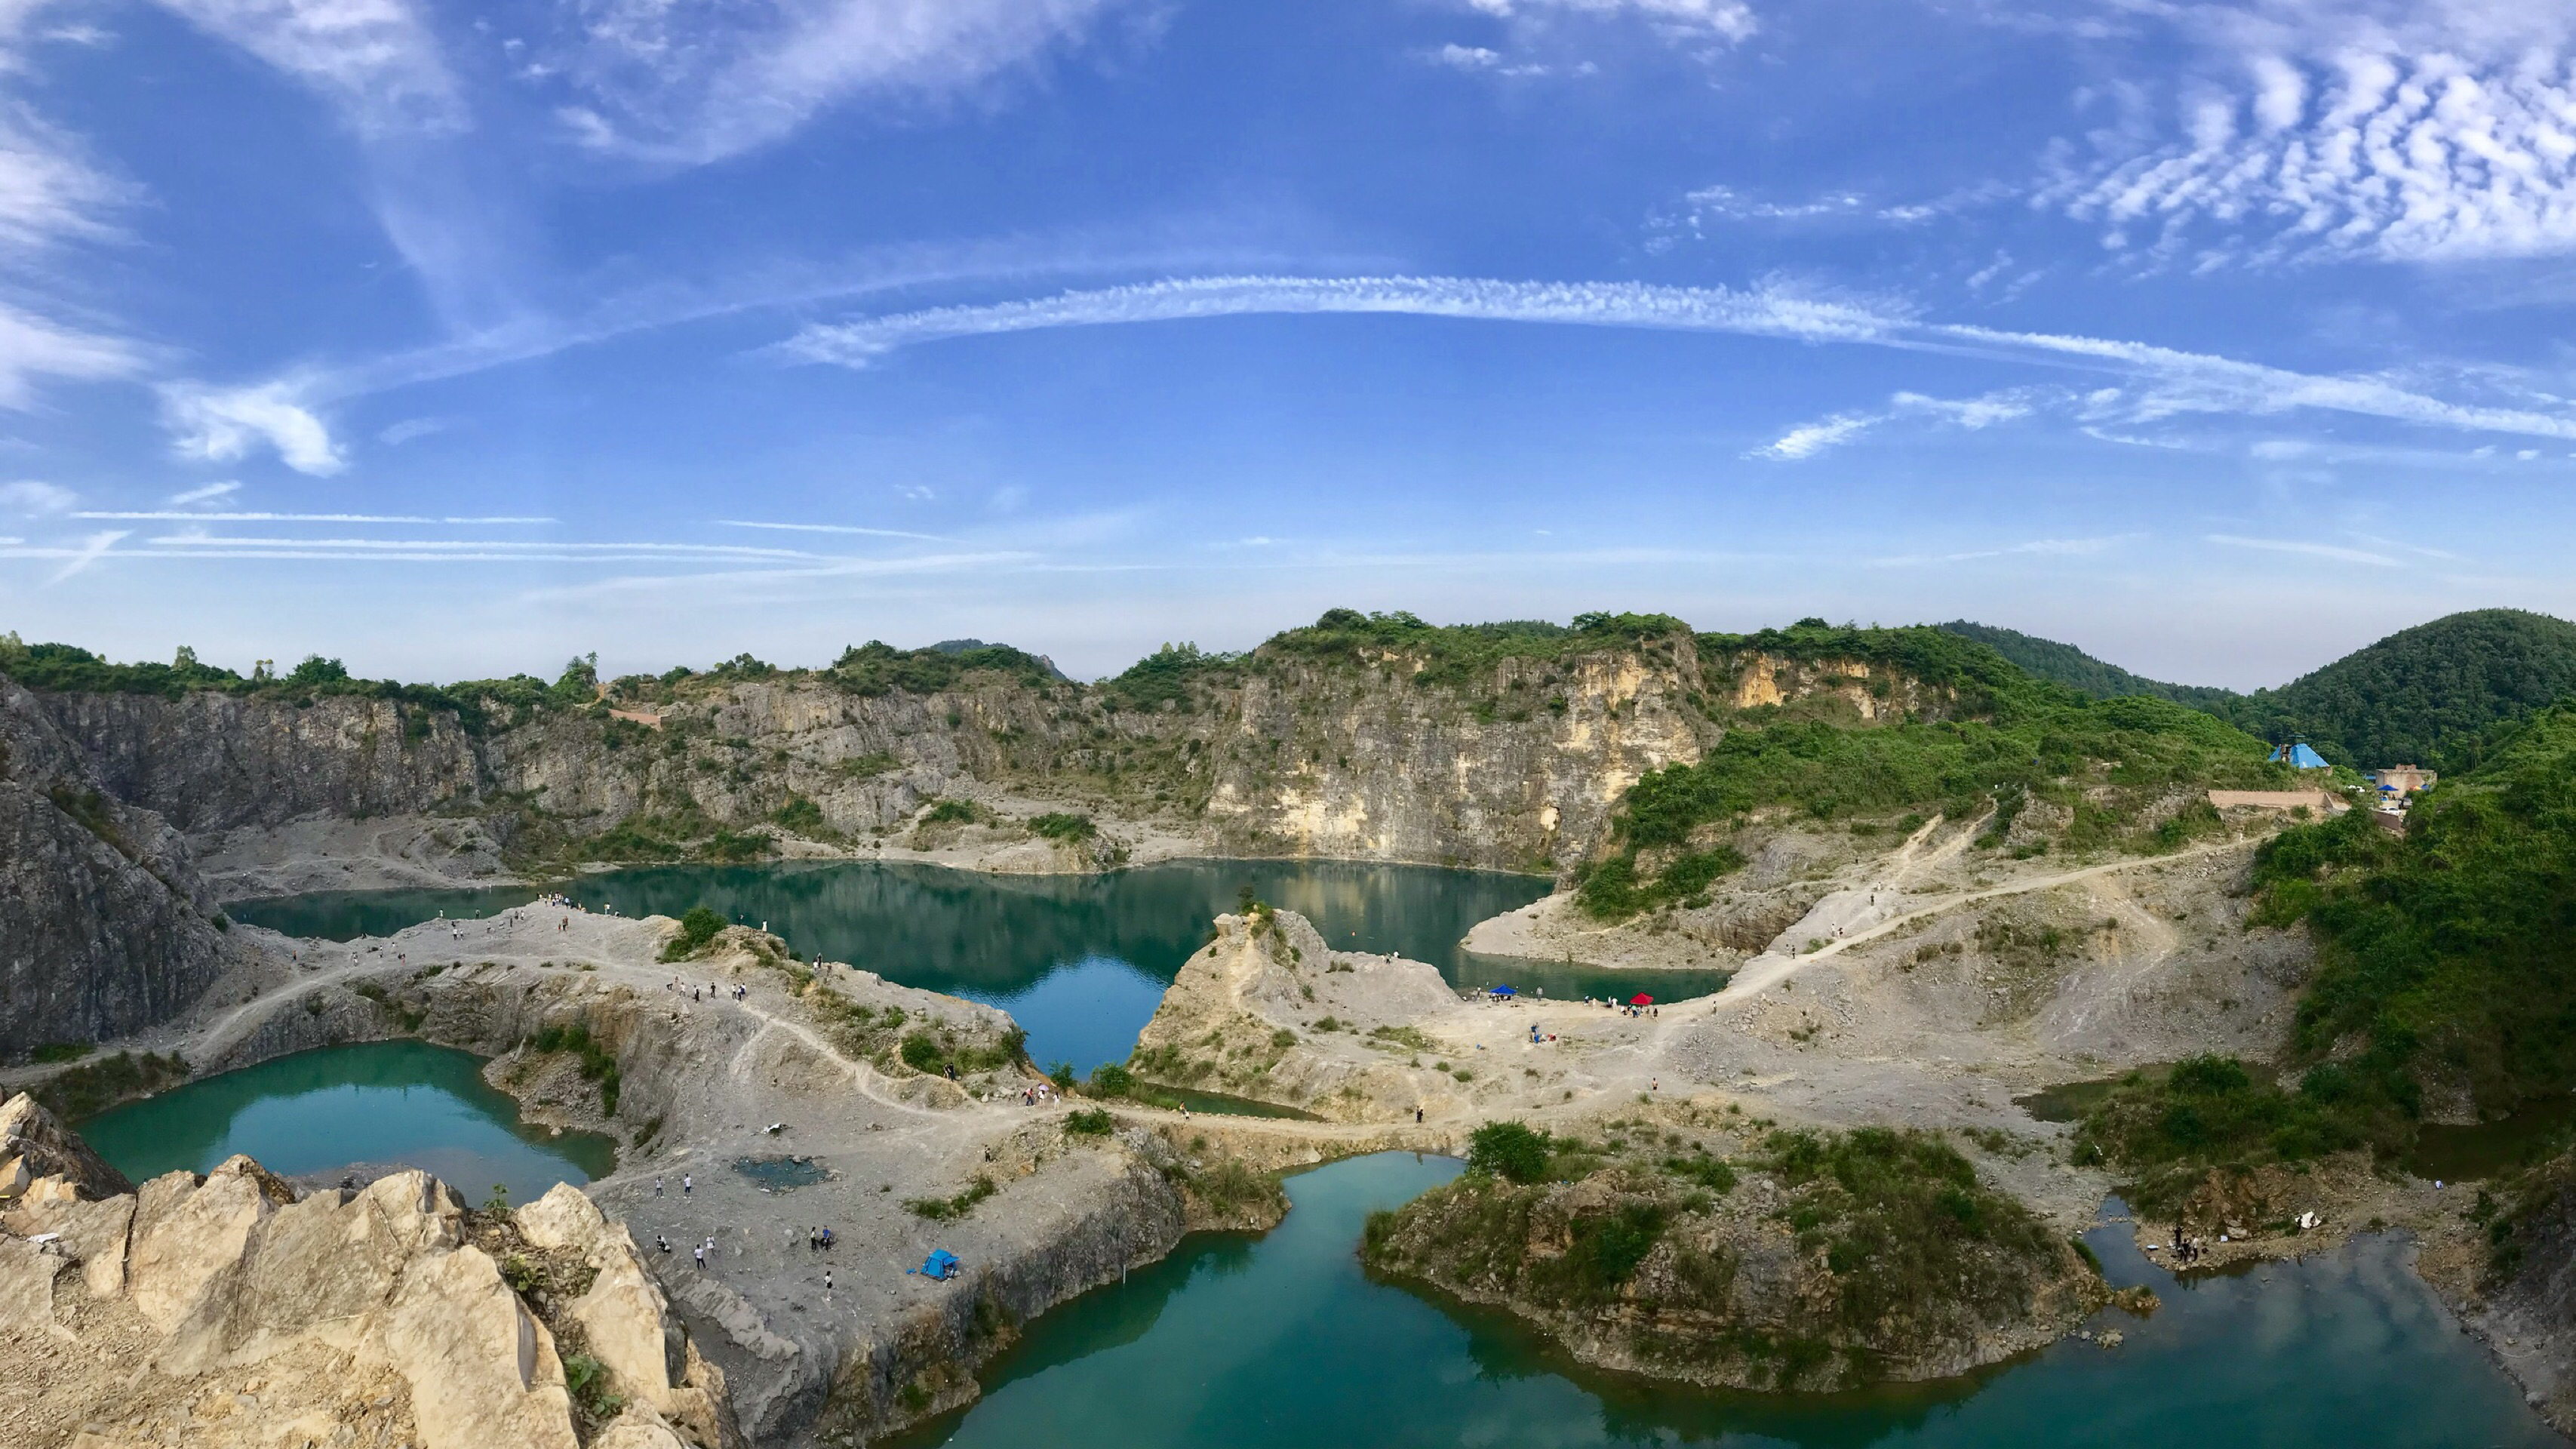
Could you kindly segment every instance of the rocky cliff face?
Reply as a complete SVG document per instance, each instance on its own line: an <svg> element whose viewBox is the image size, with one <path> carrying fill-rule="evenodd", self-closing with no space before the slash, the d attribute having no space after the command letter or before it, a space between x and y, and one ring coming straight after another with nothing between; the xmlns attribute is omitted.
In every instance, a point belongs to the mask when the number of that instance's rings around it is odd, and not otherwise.
<svg viewBox="0 0 2576 1449"><path fill-rule="evenodd" d="M1847 695L1862 716L1925 704L1916 686L1847 669L1732 656L1703 668L1688 634L1541 657L1505 657L1463 672L1393 648L1351 656L1262 655L1141 708L1110 690L979 671L936 693L860 692L821 672L706 685L619 719L607 707L501 710L468 723L452 711L367 695L65 693L30 696L105 798L158 814L202 844L318 820L421 819L460 855L494 841L519 860L564 853L614 859L672 858L719 830L802 835L825 849L905 824L933 796L1017 791L1196 836L1210 850L1570 870L1599 839L1622 794L1643 772L1699 757L1731 705Z"/></svg>
<svg viewBox="0 0 2576 1449"><path fill-rule="evenodd" d="M160 815L125 801L90 770L88 751L65 733L31 693L0 678L0 1057L52 1042L89 1041L128 1033L167 1019L195 1000L222 970L224 952L215 903L198 879L187 842Z"/></svg>
<svg viewBox="0 0 2576 1449"><path fill-rule="evenodd" d="M513 1214L474 1214L429 1174L397 1172L360 1191L297 1192L242 1156L204 1176L173 1172L129 1193L95 1197L76 1177L47 1176L0 1200L0 1416L13 1445L108 1449L179 1442L210 1447L413 1442L434 1449L720 1448L739 1444L720 1377L687 1343L626 1233L568 1186ZM68 1136L22 1096L5 1109L34 1136Z"/></svg>

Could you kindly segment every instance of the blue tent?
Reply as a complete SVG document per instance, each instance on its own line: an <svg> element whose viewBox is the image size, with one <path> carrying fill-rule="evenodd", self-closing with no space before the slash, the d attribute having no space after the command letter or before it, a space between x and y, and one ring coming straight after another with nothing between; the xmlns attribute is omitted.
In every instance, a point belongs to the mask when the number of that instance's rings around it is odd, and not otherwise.
<svg viewBox="0 0 2576 1449"><path fill-rule="evenodd" d="M2287 762L2301 770L2329 768L2329 763L2303 741L2278 747L2269 758L2276 762Z"/></svg>
<svg viewBox="0 0 2576 1449"><path fill-rule="evenodd" d="M1496 996L1513 996L1517 994L1513 986L1506 984L1490 988L1490 994Z"/></svg>
<svg viewBox="0 0 2576 1449"><path fill-rule="evenodd" d="M954 1278L960 1272L960 1260L950 1251L942 1249L934 1251L926 1258L922 1268L906 1271L945 1281Z"/></svg>

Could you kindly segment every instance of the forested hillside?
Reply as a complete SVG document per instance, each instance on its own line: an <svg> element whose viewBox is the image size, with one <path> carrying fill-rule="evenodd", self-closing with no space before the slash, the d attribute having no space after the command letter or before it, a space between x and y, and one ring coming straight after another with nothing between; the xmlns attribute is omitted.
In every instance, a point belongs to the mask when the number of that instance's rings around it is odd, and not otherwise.
<svg viewBox="0 0 2576 1449"><path fill-rule="evenodd" d="M2451 773L2471 768L2485 755L2498 731L2536 710L2576 695L2576 623L2522 610L2494 609L2458 613L2396 633L2281 687L2245 694L2214 687L2169 684L2138 676L2068 645L1988 625L1956 620L1939 628L1990 645L2024 670L2098 698L2133 695L2173 700L2207 711L2275 744L2304 738L2332 762L2363 770L2411 762Z"/></svg>
<svg viewBox="0 0 2576 1449"><path fill-rule="evenodd" d="M2142 696L2166 699L2215 712L2241 696L2223 687L2173 684L2146 678L2093 656L2072 645L2004 628L1956 619L1936 626L1941 630L1988 645L2023 670L2039 678L2062 684L2095 698Z"/></svg>
<svg viewBox="0 0 2576 1449"><path fill-rule="evenodd" d="M2490 609L2456 614L2396 633L2276 690L2259 690L2225 705L2222 712L2241 727L2276 741L2303 736L2331 761L2365 769L2412 762L2455 773L2472 767L2486 754L2498 727L2576 694L2576 624L2525 610Z"/></svg>

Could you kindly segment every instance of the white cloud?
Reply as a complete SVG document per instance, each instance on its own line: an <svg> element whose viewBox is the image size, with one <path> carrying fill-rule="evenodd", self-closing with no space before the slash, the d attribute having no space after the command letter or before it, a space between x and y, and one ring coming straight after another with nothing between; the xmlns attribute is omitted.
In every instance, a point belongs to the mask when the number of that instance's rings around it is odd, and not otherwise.
<svg viewBox="0 0 2576 1449"><path fill-rule="evenodd" d="M399 421L383 429L378 435L379 441L389 446L395 446L445 430L450 426L449 421L441 418L423 417Z"/></svg>
<svg viewBox="0 0 2576 1449"><path fill-rule="evenodd" d="M800 360L861 367L905 346L940 340L1055 328L1273 314L1364 313L1768 335L1814 341L1858 341L1891 337L1906 321L1891 310L1770 287L1752 289L1660 287L1633 283L1530 283L1435 277L1322 278L1237 276L1179 279L980 306L949 307L834 324L812 324L780 346L781 353Z"/></svg>
<svg viewBox="0 0 2576 1449"><path fill-rule="evenodd" d="M976 306L954 306L806 327L773 349L788 359L866 368L907 345L1046 329L1280 314L1356 313L1716 333L1964 353L2127 376L2126 387L2097 389L2077 400L2088 422L2146 422L2190 414L2268 415L2313 409L2446 429L2576 440L2576 413L2452 401L2380 377L2319 375L2137 342L1923 321L1897 304L1814 296L1772 283L1749 289L1672 287L1633 283L1515 282L1472 278L1231 276L1172 280ZM2031 406L2038 399L2007 392L1953 420L2002 421L1994 407Z"/></svg>
<svg viewBox="0 0 2576 1449"><path fill-rule="evenodd" d="M128 531L111 531L93 533L72 549L57 552L56 556L63 557L65 562L47 581L49 585L59 583L83 571L110 551L117 542L128 535Z"/></svg>
<svg viewBox="0 0 2576 1449"><path fill-rule="evenodd" d="M402 0L158 0L164 7L305 83L335 105L363 135L379 136L411 132L445 133L464 129L468 119L454 80L427 21Z"/></svg>
<svg viewBox="0 0 2576 1449"><path fill-rule="evenodd" d="M2576 250L2576 68L2568 51L2576 10L2547 3L2505 5L2494 0L2252 0L2250 4L2179 7L2167 12L2199 47L2200 60L2179 84L2128 89L2150 108L2057 153L2041 201L2103 228L2107 246L2202 265L2340 256L2422 261L2546 255Z"/></svg>
<svg viewBox="0 0 2576 1449"><path fill-rule="evenodd" d="M1560 13L1607 17L1635 17L1676 41L1713 41L1733 46L1751 37L1759 27L1753 8L1739 0L1467 0L1473 9L1495 17L1510 18Z"/></svg>
<svg viewBox="0 0 2576 1449"><path fill-rule="evenodd" d="M1747 456L1782 461L1802 460L1850 440L1885 420L1883 415L1838 414L1815 423L1794 428L1772 443L1751 452Z"/></svg>
<svg viewBox="0 0 2576 1449"><path fill-rule="evenodd" d="M1466 46L1449 43L1430 53L1435 62L1465 71L1488 70L1500 65L1502 58L1498 52L1487 48Z"/></svg>
<svg viewBox="0 0 2576 1449"><path fill-rule="evenodd" d="M1975 561L2016 556L2085 557L2098 555L2132 539L2137 535L2115 535L2111 536L2069 538L2043 538L2012 544L1940 554L1909 555L1873 560L1873 566L1899 567Z"/></svg>
<svg viewBox="0 0 2576 1449"><path fill-rule="evenodd" d="M208 484L172 495L167 501L174 506L188 506L227 497L239 491L242 486L239 482L227 480Z"/></svg>
<svg viewBox="0 0 2576 1449"><path fill-rule="evenodd" d="M0 302L0 406L23 409L31 401L33 380L41 376L71 380L107 380L133 375L143 364L142 350L124 339L70 328Z"/></svg>
<svg viewBox="0 0 2576 1449"><path fill-rule="evenodd" d="M740 153L787 135L819 111L867 93L914 100L933 98L983 81L1083 32L1115 0L824 0L751 8L718 0L576 0L578 34L563 54L549 61L583 97L561 111L576 140L596 149L664 163L697 164Z"/></svg>
<svg viewBox="0 0 2576 1449"><path fill-rule="evenodd" d="M715 521L721 526L761 530L871 536L932 541L955 541L939 535L874 527L834 524L775 522L724 519Z"/></svg>
<svg viewBox="0 0 2576 1449"><path fill-rule="evenodd" d="M1968 399L1942 399L1908 391L1896 392L1886 410L1872 413L1838 413L1819 422L1795 428L1771 444L1750 451L1744 456L1778 461L1799 461L1851 440L1876 427L1908 417L1925 418L1974 431L2031 415L2042 401L2064 402L2067 396L2061 392L2014 388Z"/></svg>
<svg viewBox="0 0 2576 1449"><path fill-rule="evenodd" d="M53 483L36 480L19 480L0 485L0 511L25 516L39 516L64 513L78 501L74 493Z"/></svg>
<svg viewBox="0 0 2576 1449"><path fill-rule="evenodd" d="M82 156L76 144L23 107L0 98L0 249L23 256L41 251L67 240L104 240L117 234L104 215L129 197L128 188L96 169Z"/></svg>
<svg viewBox="0 0 2576 1449"><path fill-rule="evenodd" d="M2399 561L2386 555L2358 549L2309 541L2257 538L2212 533L2206 537L2209 542L2234 548L2295 554L2378 567L2399 567Z"/></svg>
<svg viewBox="0 0 2576 1449"><path fill-rule="evenodd" d="M181 456L208 461L236 461L262 443L274 449L289 468L311 475L326 476L340 472L347 463L323 422L299 400L296 386L285 382L223 390L192 384L171 384L162 389L164 421L174 434L174 446Z"/></svg>

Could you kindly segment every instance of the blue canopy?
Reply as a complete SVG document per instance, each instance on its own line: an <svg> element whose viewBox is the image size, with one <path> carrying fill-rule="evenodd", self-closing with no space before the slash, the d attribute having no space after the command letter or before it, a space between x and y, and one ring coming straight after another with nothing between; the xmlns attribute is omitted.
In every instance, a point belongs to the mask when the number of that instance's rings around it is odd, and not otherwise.
<svg viewBox="0 0 2576 1449"><path fill-rule="evenodd" d="M934 1251L926 1258L922 1268L910 1271L944 1281L957 1275L961 1261L952 1252L943 1249Z"/></svg>
<svg viewBox="0 0 2576 1449"><path fill-rule="evenodd" d="M1513 986L1506 984L1490 988L1490 994L1498 996L1512 996L1518 994Z"/></svg>
<svg viewBox="0 0 2576 1449"><path fill-rule="evenodd" d="M2276 762L2286 761L2301 770L2330 768L2328 762L2303 741L2279 747L2269 757Z"/></svg>

